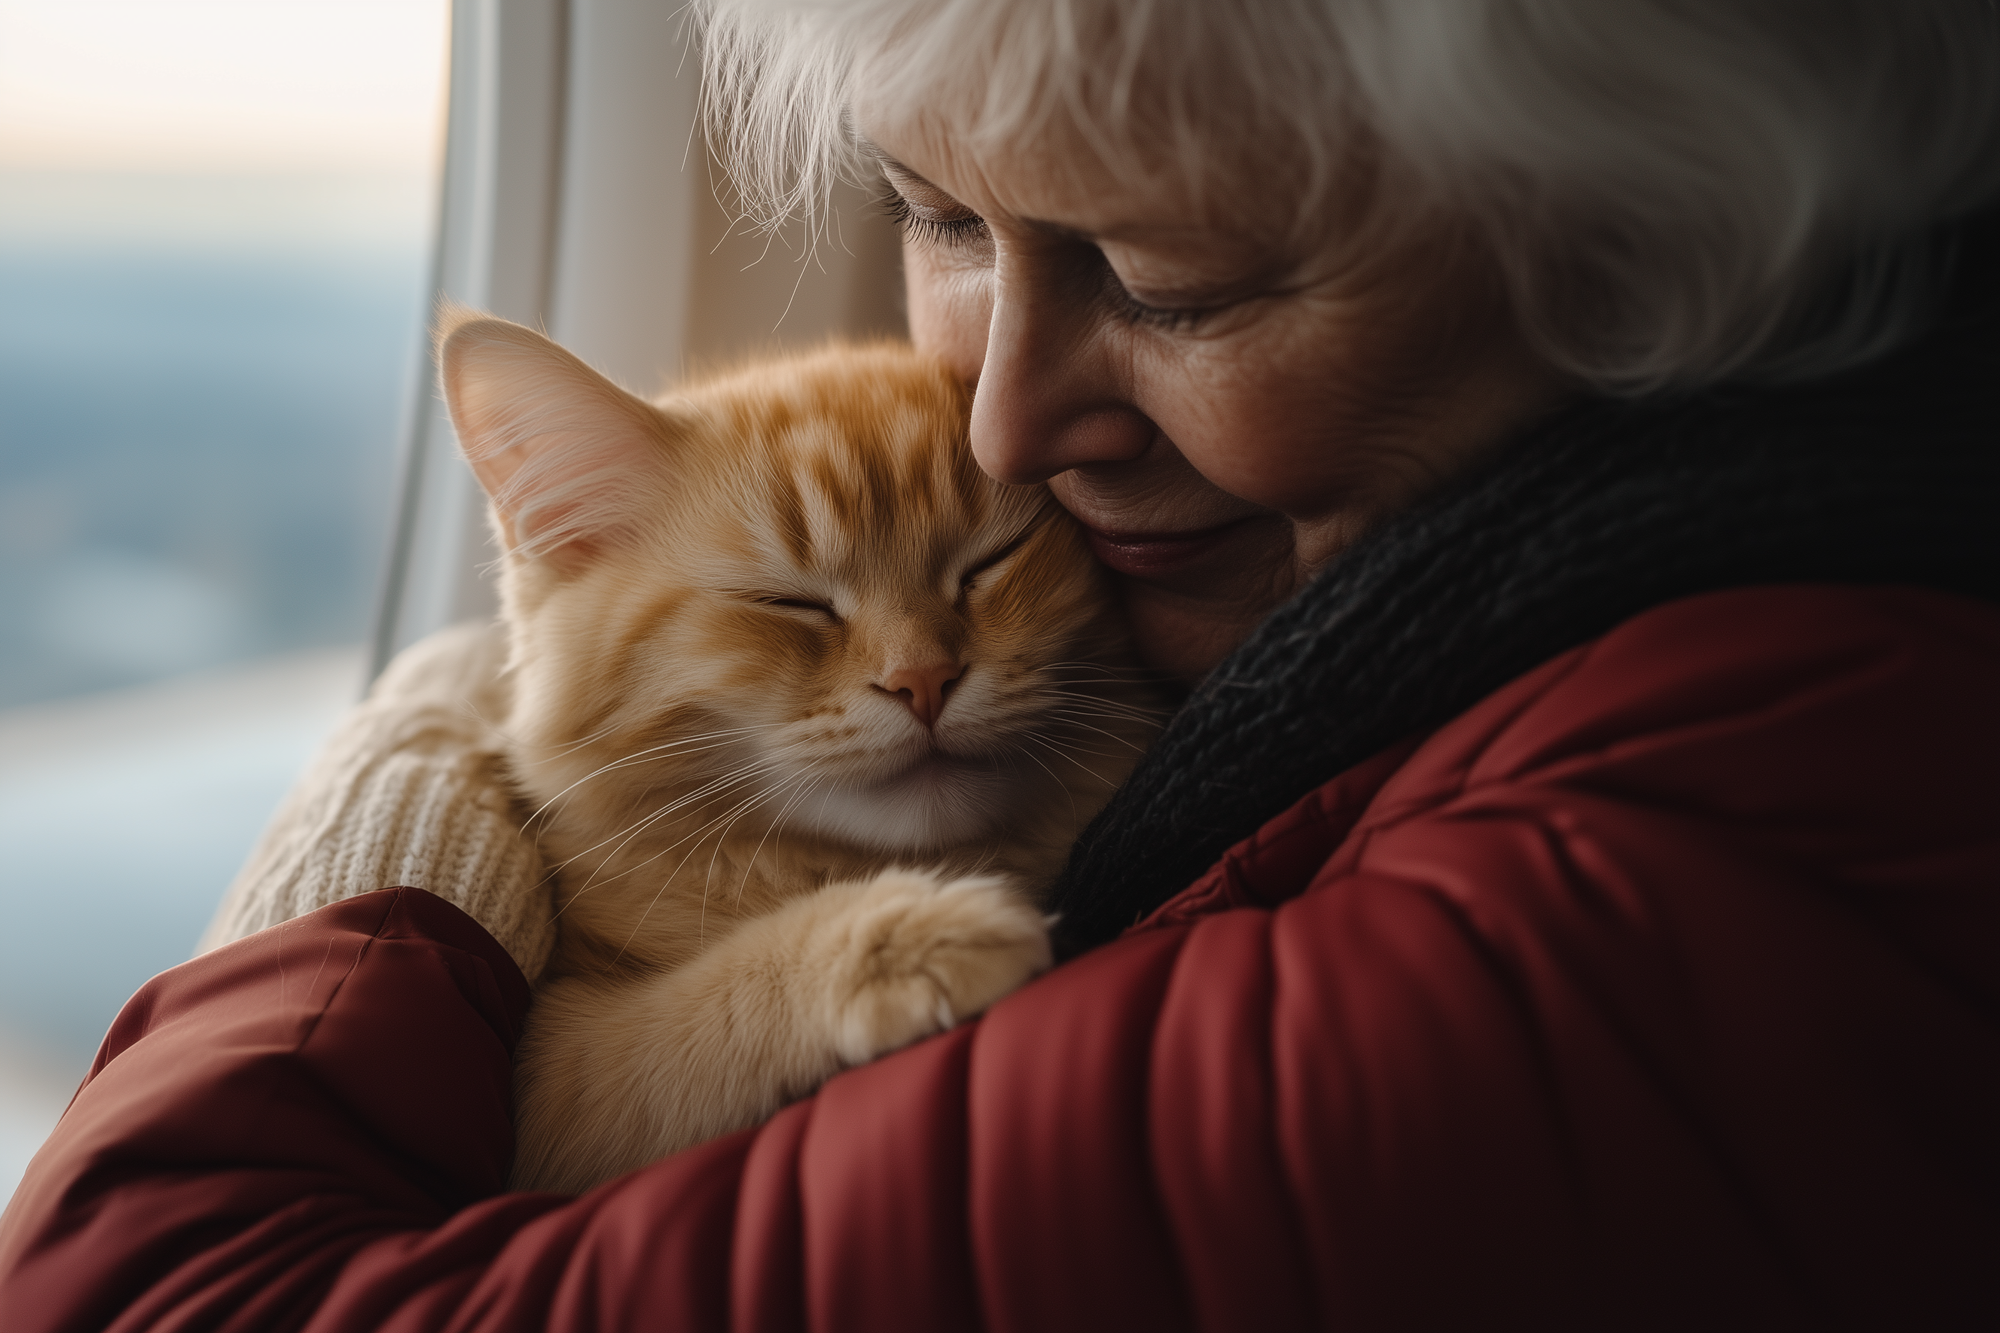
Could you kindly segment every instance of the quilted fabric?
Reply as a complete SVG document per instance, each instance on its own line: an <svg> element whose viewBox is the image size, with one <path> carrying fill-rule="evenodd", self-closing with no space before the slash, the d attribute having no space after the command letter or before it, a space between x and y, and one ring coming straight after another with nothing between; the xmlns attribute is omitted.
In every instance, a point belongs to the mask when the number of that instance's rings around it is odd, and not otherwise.
<svg viewBox="0 0 2000 1333"><path fill-rule="evenodd" d="M1947 594L1893 587L1774 586L1703 595L1649 611L1310 794L1127 936L1054 971L968 1025L841 1077L759 1129L710 1143L575 1198L499 1193L509 1152L508 1057L528 991L503 949L450 904L408 888L354 898L220 949L154 980L121 1014L90 1077L0 1222L0 1323L10 1330L1068 1329L1943 1329L2000 1327L2000 913L2000 609Z"/></svg>

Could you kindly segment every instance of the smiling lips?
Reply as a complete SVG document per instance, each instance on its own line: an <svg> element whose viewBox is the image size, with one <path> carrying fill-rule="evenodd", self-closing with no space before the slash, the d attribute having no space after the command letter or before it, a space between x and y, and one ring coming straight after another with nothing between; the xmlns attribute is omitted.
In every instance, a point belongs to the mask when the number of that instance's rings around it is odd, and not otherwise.
<svg viewBox="0 0 2000 1333"><path fill-rule="evenodd" d="M1088 542L1099 561L1116 573L1139 579L1155 579L1172 576L1187 569L1218 546L1248 519L1238 519L1209 528L1180 532L1121 533L1086 527Z"/></svg>

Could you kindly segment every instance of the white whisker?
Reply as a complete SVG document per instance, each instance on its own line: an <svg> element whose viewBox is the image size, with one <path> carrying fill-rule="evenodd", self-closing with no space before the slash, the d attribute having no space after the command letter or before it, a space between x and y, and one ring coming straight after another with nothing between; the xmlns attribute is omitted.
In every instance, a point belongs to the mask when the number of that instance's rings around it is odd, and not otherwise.
<svg viewBox="0 0 2000 1333"><path fill-rule="evenodd" d="M739 738L757 731L767 731L775 728L767 727L740 728L681 738L639 751L608 763L576 780L544 802L529 818L538 818L549 806L584 783L604 774L639 762L645 758L719 737ZM722 740L712 745L704 745L688 753L699 753L732 745L736 740Z"/></svg>
<svg viewBox="0 0 2000 1333"><path fill-rule="evenodd" d="M1064 718L1068 723L1100 735L1137 753L1143 753L1145 747L1128 738L1094 725L1071 718Z"/></svg>
<svg viewBox="0 0 2000 1333"><path fill-rule="evenodd" d="M1072 751L1098 758L1111 758L1106 752L1091 750L1075 745L1063 746L1051 738L1037 732L1025 732L1023 737L1073 764L1099 782L1108 782L1113 786L1118 785L1078 759Z"/></svg>
<svg viewBox="0 0 2000 1333"><path fill-rule="evenodd" d="M809 768L801 771L799 778L799 790L785 805L767 827L764 835L746 863L743 875L739 881L736 899L740 903L756 861L769 839L782 825L787 816L812 790L811 780L817 775ZM706 905L706 898L704 894L704 910Z"/></svg>
<svg viewBox="0 0 2000 1333"><path fill-rule="evenodd" d="M720 796L730 788L751 782L782 766L788 756L781 753L745 765L682 796L566 859L562 864L566 866L616 840L618 845L601 860L609 861L622 853L632 840L669 815L697 801ZM644 868L691 838L696 838L731 813L726 811L686 836L669 845L645 860L607 877L602 875L602 865L580 886L569 895L569 902L573 902L594 888L617 881Z"/></svg>

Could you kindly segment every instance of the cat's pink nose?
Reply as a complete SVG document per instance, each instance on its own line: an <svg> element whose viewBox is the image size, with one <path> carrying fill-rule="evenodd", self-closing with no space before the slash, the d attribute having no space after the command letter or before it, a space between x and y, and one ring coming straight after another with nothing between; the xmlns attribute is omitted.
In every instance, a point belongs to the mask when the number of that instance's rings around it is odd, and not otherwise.
<svg viewBox="0 0 2000 1333"><path fill-rule="evenodd" d="M924 726L930 728L935 726L949 694L965 672L962 664L943 659L917 666L896 666L887 672L876 688L901 699Z"/></svg>

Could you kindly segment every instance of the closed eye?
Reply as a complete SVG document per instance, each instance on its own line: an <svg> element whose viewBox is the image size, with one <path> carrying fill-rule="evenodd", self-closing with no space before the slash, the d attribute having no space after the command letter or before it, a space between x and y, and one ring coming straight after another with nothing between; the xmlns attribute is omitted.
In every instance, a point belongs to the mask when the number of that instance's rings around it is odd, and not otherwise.
<svg viewBox="0 0 2000 1333"><path fill-rule="evenodd" d="M990 244L990 233L983 218L971 214L950 218L931 218L919 214L906 199L892 189L878 201L878 205L890 218L893 224L904 237L932 245L965 248Z"/></svg>
<svg viewBox="0 0 2000 1333"><path fill-rule="evenodd" d="M1216 311L1217 307L1189 307L1183 308L1152 306L1136 300L1114 277L1105 285L1106 298L1117 317L1129 324L1175 332L1190 330Z"/></svg>
<svg viewBox="0 0 2000 1333"><path fill-rule="evenodd" d="M1018 552L1039 529L1040 524L1036 523L1011 541L970 567L961 578L961 592L969 592L982 575L992 570Z"/></svg>
<svg viewBox="0 0 2000 1333"><path fill-rule="evenodd" d="M838 623L841 618L829 604L806 599L764 594L753 595L750 599L759 605L773 608L813 613Z"/></svg>

